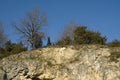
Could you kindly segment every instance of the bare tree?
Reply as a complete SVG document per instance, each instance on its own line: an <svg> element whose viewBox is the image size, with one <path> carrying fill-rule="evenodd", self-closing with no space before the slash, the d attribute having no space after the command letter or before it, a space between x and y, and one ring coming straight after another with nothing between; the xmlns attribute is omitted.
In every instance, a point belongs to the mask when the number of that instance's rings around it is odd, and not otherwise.
<svg viewBox="0 0 120 80"><path fill-rule="evenodd" d="M67 45L68 45L72 44L74 37L73 31L74 31L77 25L78 24L76 24L73 22L71 22L71 23L65 26L62 33L61 32L60 39L55 43L58 45L62 45L60 44L64 45L62 44Z"/></svg>
<svg viewBox="0 0 120 80"><path fill-rule="evenodd" d="M73 40L73 32L75 29L77 25L75 22L69 22L71 23L65 26L63 31L61 35L61 38L70 37L71 40Z"/></svg>
<svg viewBox="0 0 120 80"><path fill-rule="evenodd" d="M40 15L39 8L34 8L32 11L28 12L24 20L23 18L20 22L20 24L16 25L17 24L13 24L13 28L14 26L16 30L21 33L25 40L30 44L32 48L37 48L41 46L42 46L42 39L45 35L44 34L41 30L41 28L45 25L46 21L46 16L43 14L41 13Z"/></svg>
<svg viewBox="0 0 120 80"><path fill-rule="evenodd" d="M1 21L0 22L0 46L3 45L6 40L6 37L4 33L3 25Z"/></svg>

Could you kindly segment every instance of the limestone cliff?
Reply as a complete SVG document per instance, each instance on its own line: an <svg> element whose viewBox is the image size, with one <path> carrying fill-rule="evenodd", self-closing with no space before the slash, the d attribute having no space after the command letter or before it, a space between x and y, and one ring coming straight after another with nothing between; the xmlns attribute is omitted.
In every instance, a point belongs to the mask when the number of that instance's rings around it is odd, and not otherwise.
<svg viewBox="0 0 120 80"><path fill-rule="evenodd" d="M93 45L85 45L87 46L82 46L74 47L76 46L58 47L49 47L35 50L24 52L14 55L8 56L10 57L5 58L0 61L0 80L120 80L120 58L118 57L112 56L112 50L108 48L104 48Z"/></svg>

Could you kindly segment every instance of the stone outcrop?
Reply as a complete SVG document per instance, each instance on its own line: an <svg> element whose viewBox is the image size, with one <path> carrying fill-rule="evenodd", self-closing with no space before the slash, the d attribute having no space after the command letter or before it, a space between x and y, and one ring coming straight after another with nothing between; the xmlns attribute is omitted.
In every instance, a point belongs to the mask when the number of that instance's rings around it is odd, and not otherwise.
<svg viewBox="0 0 120 80"><path fill-rule="evenodd" d="M74 47L76 46L58 47L49 47L35 50L24 52L14 55L8 56L10 57L5 58L0 61L0 80L120 80L120 58L117 57L117 63L116 61L112 61L110 57L111 55L111 50L107 48L104 48L93 45L85 45L87 46L82 46Z"/></svg>

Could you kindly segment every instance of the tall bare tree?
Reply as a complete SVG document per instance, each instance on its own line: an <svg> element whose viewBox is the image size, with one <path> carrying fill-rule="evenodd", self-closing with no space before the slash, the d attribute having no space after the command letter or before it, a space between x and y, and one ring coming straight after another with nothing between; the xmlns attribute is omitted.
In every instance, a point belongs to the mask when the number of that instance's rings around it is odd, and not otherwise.
<svg viewBox="0 0 120 80"><path fill-rule="evenodd" d="M26 17L20 21L20 24L16 25L18 24L13 24L13 28L14 26L16 30L21 33L26 41L30 44L32 48L37 48L42 46L42 39L45 35L44 34L41 30L41 28L45 25L46 21L46 16L44 14L40 13L39 8L34 8L34 9L27 13Z"/></svg>
<svg viewBox="0 0 120 80"><path fill-rule="evenodd" d="M0 46L3 45L6 40L6 37L4 33L3 25L1 21L0 22Z"/></svg>

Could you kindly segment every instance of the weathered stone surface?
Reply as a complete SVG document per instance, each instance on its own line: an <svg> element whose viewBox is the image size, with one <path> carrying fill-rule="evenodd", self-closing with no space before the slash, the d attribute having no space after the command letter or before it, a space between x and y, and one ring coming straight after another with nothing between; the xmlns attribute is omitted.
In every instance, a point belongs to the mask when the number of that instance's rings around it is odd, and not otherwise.
<svg viewBox="0 0 120 80"><path fill-rule="evenodd" d="M40 49L31 51L23 52L19 54L13 55L3 59L0 62L0 80L120 80L120 60L118 57L118 62L110 61L110 57L109 59L110 53L110 49L106 48L101 48L97 46L93 45L89 46L88 45L84 46L80 46L76 48L77 47L72 46L57 48L58 47L44 48Z"/></svg>

